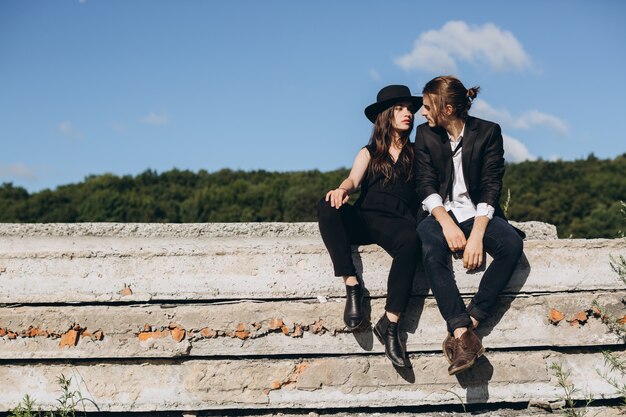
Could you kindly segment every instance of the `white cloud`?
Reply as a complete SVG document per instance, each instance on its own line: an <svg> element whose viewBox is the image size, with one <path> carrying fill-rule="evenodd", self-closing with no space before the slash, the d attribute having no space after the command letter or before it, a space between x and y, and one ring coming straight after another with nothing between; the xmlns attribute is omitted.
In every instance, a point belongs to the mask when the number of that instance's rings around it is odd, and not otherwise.
<svg viewBox="0 0 626 417"><path fill-rule="evenodd" d="M503 134L504 156L507 162L521 162L526 160L530 160L532 161L538 159L533 155L531 154L524 144L520 141L507 135Z"/></svg>
<svg viewBox="0 0 626 417"><path fill-rule="evenodd" d="M74 126L72 122L68 121L60 122L57 127L59 132L68 137L75 139L82 139L84 136L82 132Z"/></svg>
<svg viewBox="0 0 626 417"><path fill-rule="evenodd" d="M552 115L540 112L536 110L530 110L521 115L515 122L514 127L522 129L528 130L534 126L539 126L543 125L552 129L563 135L568 134L568 127L566 123L557 117Z"/></svg>
<svg viewBox="0 0 626 417"><path fill-rule="evenodd" d="M148 115L141 119L141 121L147 124L158 126L162 126L167 124L169 122L169 118L167 114L164 112L156 113L151 111Z"/></svg>
<svg viewBox="0 0 626 417"><path fill-rule="evenodd" d="M368 72L370 77L375 81L380 81L381 79L381 77L379 73L374 69L369 69Z"/></svg>
<svg viewBox="0 0 626 417"><path fill-rule="evenodd" d="M478 66L486 66L492 70L502 72L510 69L520 71L531 67L531 60L521 44L511 32L501 30L492 23L487 23L481 26L470 26L463 21L449 21L439 30L431 30L423 33L415 40L413 51L396 59L395 63L405 70L418 69L435 73L452 73L457 72L457 63L466 62Z"/></svg>
<svg viewBox="0 0 626 417"><path fill-rule="evenodd" d="M517 117L512 116L507 110L493 108L487 101L478 98L473 104L470 113L475 116L499 123L503 126L515 129L528 130L541 126L546 127L564 136L568 134L569 128L566 122L555 116L535 110L530 110L523 113Z"/></svg>
<svg viewBox="0 0 626 417"><path fill-rule="evenodd" d="M21 178L31 180L36 180L37 178L35 172L31 169L22 164L12 164L8 165L0 165L0 178Z"/></svg>

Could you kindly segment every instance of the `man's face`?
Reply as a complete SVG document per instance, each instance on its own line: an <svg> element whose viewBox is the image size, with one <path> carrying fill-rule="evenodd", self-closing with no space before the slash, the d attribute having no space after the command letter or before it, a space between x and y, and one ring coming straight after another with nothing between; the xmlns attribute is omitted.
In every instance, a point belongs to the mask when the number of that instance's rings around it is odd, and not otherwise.
<svg viewBox="0 0 626 417"><path fill-rule="evenodd" d="M434 116L432 112L432 103L429 96L426 93L423 97L423 105L421 114L425 117L427 122L430 127L435 127L437 124Z"/></svg>
<svg viewBox="0 0 626 417"><path fill-rule="evenodd" d="M392 124L393 128L399 132L408 130L412 128L413 112L410 103L399 103L394 106L394 110Z"/></svg>

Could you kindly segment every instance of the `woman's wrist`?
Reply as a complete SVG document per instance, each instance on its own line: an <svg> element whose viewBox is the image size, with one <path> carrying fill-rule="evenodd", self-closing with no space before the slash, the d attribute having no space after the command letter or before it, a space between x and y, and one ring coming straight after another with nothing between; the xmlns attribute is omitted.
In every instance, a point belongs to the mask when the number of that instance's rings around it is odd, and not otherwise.
<svg viewBox="0 0 626 417"><path fill-rule="evenodd" d="M338 190L342 190L346 192L348 194L349 194L349 190L345 188L341 187L337 187Z"/></svg>

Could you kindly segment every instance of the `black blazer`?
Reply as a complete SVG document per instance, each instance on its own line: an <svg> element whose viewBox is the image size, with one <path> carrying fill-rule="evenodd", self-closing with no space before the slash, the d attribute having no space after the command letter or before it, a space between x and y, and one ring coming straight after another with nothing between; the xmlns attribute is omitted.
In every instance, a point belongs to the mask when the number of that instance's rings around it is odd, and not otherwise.
<svg viewBox="0 0 626 417"><path fill-rule="evenodd" d="M500 126L495 123L469 116L466 121L462 149L462 165L465 182L471 199L474 204L486 203L494 207L495 211L494 215L505 218L499 203L502 186L502 179L505 171L503 141ZM447 132L441 127L430 128L426 122L417 127L415 143L415 166L417 182L417 194L420 202L433 193L437 193L445 200L448 188L453 180L452 152ZM420 219L429 214L422 212Z"/></svg>

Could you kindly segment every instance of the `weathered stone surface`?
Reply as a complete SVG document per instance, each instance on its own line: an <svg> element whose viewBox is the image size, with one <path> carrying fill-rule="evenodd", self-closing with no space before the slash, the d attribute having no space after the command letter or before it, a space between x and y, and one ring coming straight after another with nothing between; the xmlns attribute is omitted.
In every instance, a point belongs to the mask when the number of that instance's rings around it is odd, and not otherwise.
<svg viewBox="0 0 626 417"><path fill-rule="evenodd" d="M20 335L15 339L0 336L0 359L39 358L96 358L208 356L298 355L382 352L382 347L373 336L369 327L356 332L347 332L342 319L343 299L323 303L311 302L282 302L176 305L50 307L44 306L0 307L0 327ZM591 306L594 299L615 317L623 317L626 313L622 300L626 292L563 295L550 294L527 297L502 297L493 318L481 324L479 332L486 347L496 349L561 346L623 345L624 339L610 330L600 317L594 317ZM409 352L439 352L445 335L445 324L433 299L413 298L401 323ZM78 323L90 333L97 328L105 335L100 339L93 337L82 337L73 349L59 349L58 337L67 327L67 323ZM573 324L564 319L556 325L550 322L550 311L557 307L567 319L581 313L586 317L584 323ZM374 322L384 311L384 299L373 299L368 303ZM43 336L28 336L36 328Z"/></svg>
<svg viewBox="0 0 626 417"><path fill-rule="evenodd" d="M6 270L0 274L0 303L67 302L86 302L166 300L199 300L222 299L314 298L318 296L342 296L344 292L340 279L333 276L330 258L319 238L223 238L199 239L183 238L7 237L0 240L0 265ZM530 241L525 243L525 256L520 262L505 292L583 291L621 288L622 284L609 264L611 256L626 255L626 240L596 240L572 240ZM375 296L385 295L387 277L391 261L389 255L376 245L362 247L353 255L371 294ZM463 293L474 293L483 271L466 273L457 259L454 264L460 289ZM414 286L414 294L425 294L428 286L422 272L417 272ZM125 288L132 288L132 293L119 293Z"/></svg>
<svg viewBox="0 0 626 417"><path fill-rule="evenodd" d="M85 397L92 399L104 411L196 410L201 409L296 408L379 407L394 407L399 405L498 403L503 402L554 401L562 394L550 370L550 364L556 362L571 372L569 379L579 390L573 397L581 399L589 393L595 397L617 398L614 388L599 376L596 369L603 373L607 368L600 353L563 354L549 351L526 352L522 359L518 353L489 352L469 371L454 377L447 376L447 362L442 356L422 355L412 356L413 370L398 373L383 355L313 358L301 360L191 360L180 362L107 364L99 363L28 365L4 365L0 378L3 394L0 398L0 410L7 410L15 406L27 392L43 406L52 406L58 396L57 377L62 374L72 378Z"/></svg>
<svg viewBox="0 0 626 417"><path fill-rule="evenodd" d="M591 304L594 299L617 318L624 317L624 286L609 266L609 256L626 255L625 240L537 240L552 236L550 227L523 228L531 239L525 242L525 258L520 263L493 318L478 328L488 352L472 370L456 378L447 376L447 363L439 351L446 330L432 297L424 297L428 290L422 273L417 273L412 301L402 327L415 370L398 373L390 364L369 330L346 333L342 320L344 290L340 279L332 277L330 260L314 223L274 224L148 225L130 224L0 225L0 359L4 360L0 374L0 411L10 409L28 393L45 407L53 406L60 393L56 378L63 373L104 411L148 412L169 410L191 414L201 410L239 410L248 409L257 416L260 410L294 412L310 410L386 408L456 404L541 404L550 407L563 394L550 370L551 362L560 362L577 390L575 397L617 398L617 392L595 371L605 366L600 350L609 349L626 359L622 336L611 332ZM354 252L357 267L363 271L373 321L382 313L390 257L373 244ZM475 290L483 272L467 274L456 260L457 281L467 300ZM544 416L535 406L525 414L517 410L495 410L493 417ZM612 416L610 408L589 409L587 417ZM550 311L560 311L562 319L550 321ZM74 301L88 304L68 307Z"/></svg>
<svg viewBox="0 0 626 417"><path fill-rule="evenodd" d="M101 237L157 237L180 238L188 237L197 238L226 237L292 237L319 236L319 229L316 222L297 222L291 223L269 222L261 223L187 223L183 224L145 223L61 223L27 224L0 224L0 237L31 237L64 236L80 237L84 236ZM547 223L531 221L529 222L510 222L516 227L524 231L527 235L527 239L557 239L556 227Z"/></svg>

